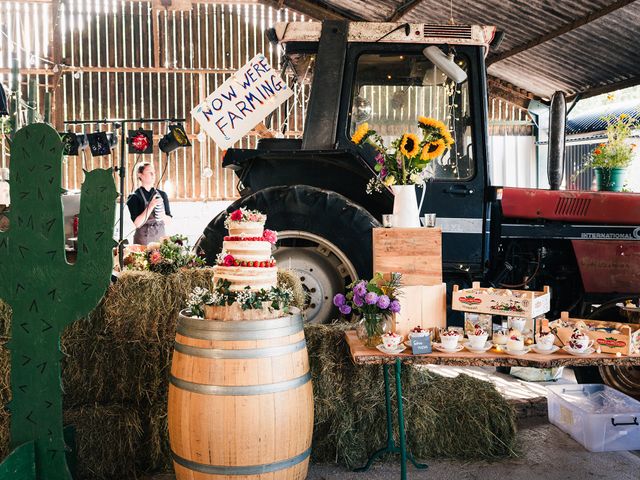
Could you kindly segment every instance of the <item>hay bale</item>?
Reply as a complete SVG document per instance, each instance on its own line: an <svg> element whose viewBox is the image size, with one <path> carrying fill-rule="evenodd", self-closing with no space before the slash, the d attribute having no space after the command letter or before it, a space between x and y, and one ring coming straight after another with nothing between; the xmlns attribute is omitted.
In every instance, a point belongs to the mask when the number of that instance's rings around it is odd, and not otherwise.
<svg viewBox="0 0 640 480"><path fill-rule="evenodd" d="M11 326L11 319L12 311L10 306L0 299L0 336L5 337L10 336Z"/></svg>
<svg viewBox="0 0 640 480"><path fill-rule="evenodd" d="M4 408L0 408L0 459L5 459L10 452L9 450L10 438L10 414L7 409L3 407Z"/></svg>
<svg viewBox="0 0 640 480"><path fill-rule="evenodd" d="M296 307L302 310L304 310L307 299L307 294L304 289L298 275L294 271L285 269L278 269L277 276L277 284L280 286L291 289L293 293L292 306Z"/></svg>
<svg viewBox="0 0 640 480"><path fill-rule="evenodd" d="M490 383L462 375L456 378L446 378L430 374L426 370L406 366L403 370L403 391L409 450L418 458L437 457L444 458L485 459L513 455L515 450L515 412ZM343 332L349 325L306 325L305 330L310 358L314 390L315 420L312 455L315 461L340 463L350 468L360 465L378 448L384 445L386 440L385 424L381 421L385 417L384 385L381 366L357 366L351 361ZM392 400L396 416L395 388L392 384Z"/></svg>
<svg viewBox="0 0 640 480"><path fill-rule="evenodd" d="M165 275L149 272L126 271L122 273L117 282L111 285L101 303L90 316L88 323L76 322L71 328L70 333L77 336L90 332L125 341L167 341L175 336L175 328L178 312L186 307L186 298L195 286L210 287L213 273L211 268L181 270L175 274Z"/></svg>
<svg viewBox="0 0 640 480"><path fill-rule="evenodd" d="M101 403L105 404L127 402L134 404L149 404L162 384L167 381L163 368L165 359L161 359L161 348L158 343L134 341L114 341L110 338L99 336L93 338L68 336L63 337L61 349L65 356L62 362L62 378L65 407L73 407L86 404Z"/></svg>
<svg viewBox="0 0 640 480"><path fill-rule="evenodd" d="M136 471L136 455L145 454L141 451L143 430L140 416L136 408L122 405L110 405L108 406L87 406L66 410L64 414L65 424L70 424L76 426L76 444L78 449L77 456L78 461L77 472L79 480L128 479L138 478Z"/></svg>
<svg viewBox="0 0 640 480"><path fill-rule="evenodd" d="M6 405L11 400L10 374L10 352L6 345L8 338L4 338L0 337L0 406Z"/></svg>
<svg viewBox="0 0 640 480"><path fill-rule="evenodd" d="M168 425L167 402L157 401L150 409L145 419L147 426L143 447L147 454L146 463L141 465L142 470L149 473L173 473L173 466L168 433Z"/></svg>

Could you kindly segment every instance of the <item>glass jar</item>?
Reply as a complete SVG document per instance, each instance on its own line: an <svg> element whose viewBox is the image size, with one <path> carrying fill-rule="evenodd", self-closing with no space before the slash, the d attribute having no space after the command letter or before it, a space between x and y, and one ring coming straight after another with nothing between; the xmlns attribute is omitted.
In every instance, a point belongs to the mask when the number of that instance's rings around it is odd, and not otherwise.
<svg viewBox="0 0 640 480"><path fill-rule="evenodd" d="M363 314L356 327L356 333L358 337L367 347L374 348L381 343L381 335L391 330L391 322L389 318L381 314Z"/></svg>

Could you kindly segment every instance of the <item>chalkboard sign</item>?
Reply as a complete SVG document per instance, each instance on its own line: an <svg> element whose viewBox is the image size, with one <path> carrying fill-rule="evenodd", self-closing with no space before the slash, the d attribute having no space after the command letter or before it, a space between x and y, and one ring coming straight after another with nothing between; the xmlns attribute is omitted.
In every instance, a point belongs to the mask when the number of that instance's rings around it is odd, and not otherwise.
<svg viewBox="0 0 640 480"><path fill-rule="evenodd" d="M411 340L413 354L425 354L432 353L432 347L431 342L430 335L424 335L426 336L413 337Z"/></svg>

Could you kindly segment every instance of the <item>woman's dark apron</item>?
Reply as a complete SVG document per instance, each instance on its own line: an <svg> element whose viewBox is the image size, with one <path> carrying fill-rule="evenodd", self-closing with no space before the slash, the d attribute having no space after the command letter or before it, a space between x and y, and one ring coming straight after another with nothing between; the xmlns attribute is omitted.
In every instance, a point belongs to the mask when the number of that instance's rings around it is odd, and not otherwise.
<svg viewBox="0 0 640 480"><path fill-rule="evenodd" d="M133 240L134 244L148 245L149 243L161 241L159 240L165 236L165 226L164 221L156 219L152 211L145 223L136 229ZM144 195L140 191L140 196L144 202L146 210L148 203Z"/></svg>

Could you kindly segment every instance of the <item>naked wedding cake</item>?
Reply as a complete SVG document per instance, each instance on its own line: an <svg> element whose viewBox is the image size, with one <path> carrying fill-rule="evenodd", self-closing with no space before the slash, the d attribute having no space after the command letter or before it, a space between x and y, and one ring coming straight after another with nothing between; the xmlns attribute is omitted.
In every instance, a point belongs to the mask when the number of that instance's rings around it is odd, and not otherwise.
<svg viewBox="0 0 640 480"><path fill-rule="evenodd" d="M269 290L277 285L277 272L276 261L271 255L271 246L277 242L277 233L263 228L267 217L260 212L242 209L238 209L230 214L224 223L229 233L224 239L221 253L217 257L213 280L215 286L222 280L228 282L230 291L253 290Z"/></svg>

